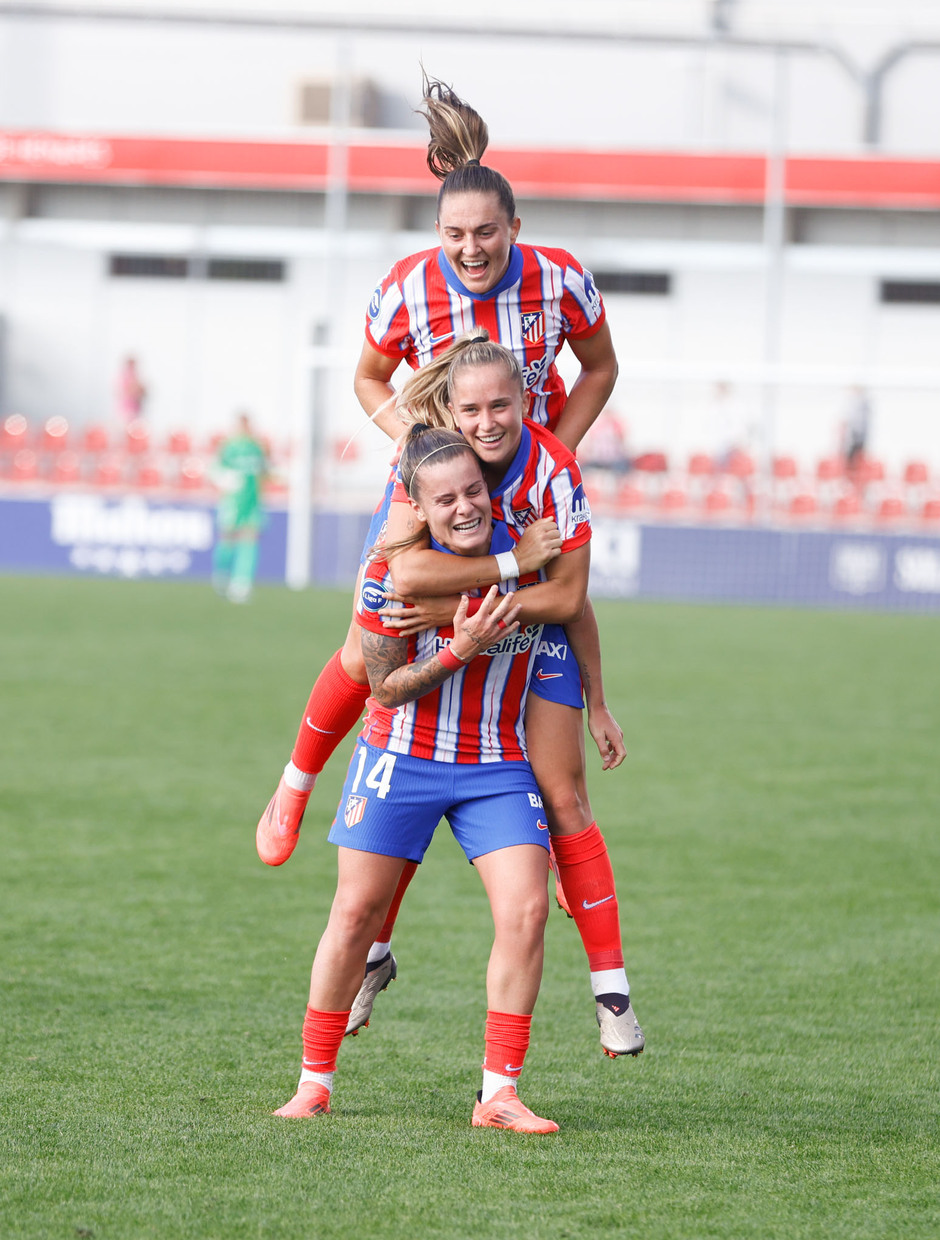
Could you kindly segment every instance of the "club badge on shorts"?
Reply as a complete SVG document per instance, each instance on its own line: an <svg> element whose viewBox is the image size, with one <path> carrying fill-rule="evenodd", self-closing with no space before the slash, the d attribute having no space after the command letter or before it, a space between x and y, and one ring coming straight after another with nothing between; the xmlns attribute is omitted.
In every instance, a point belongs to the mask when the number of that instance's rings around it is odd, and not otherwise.
<svg viewBox="0 0 940 1240"><path fill-rule="evenodd" d="M344 811L344 820L347 828L351 828L356 825L362 820L368 798L364 796L354 795L350 795L347 799Z"/></svg>

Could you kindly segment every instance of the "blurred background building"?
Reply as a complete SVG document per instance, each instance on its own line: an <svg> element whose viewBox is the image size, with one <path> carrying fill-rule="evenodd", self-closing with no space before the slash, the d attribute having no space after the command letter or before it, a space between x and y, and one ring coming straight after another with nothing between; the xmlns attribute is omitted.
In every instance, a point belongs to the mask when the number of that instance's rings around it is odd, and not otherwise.
<svg viewBox="0 0 940 1240"><path fill-rule="evenodd" d="M350 386L367 304L376 283L395 258L433 244L436 184L424 166L419 66L451 83L490 123L490 161L515 185L525 241L565 246L591 268L604 295L622 371L609 411L633 468L593 479L601 507L707 513L834 515L850 520L890 499L921 516L940 466L940 15L933 0L595 0L589 7L545 0L536 9L482 0L458 16L426 0L260 4L239 0L119 0L0 5L0 412L6 431L0 468L10 477L20 431L31 440L36 478L59 466L46 428L55 417L74 452L93 431L128 455L117 385L131 357L145 389L134 462L151 466L150 484L179 480L183 461L197 490L203 458L238 408L249 408L300 508L308 501L305 461L313 457L313 495L356 507L384 478L389 446L365 421ZM844 472L864 401L864 477ZM87 457L73 467L88 482Z"/></svg>

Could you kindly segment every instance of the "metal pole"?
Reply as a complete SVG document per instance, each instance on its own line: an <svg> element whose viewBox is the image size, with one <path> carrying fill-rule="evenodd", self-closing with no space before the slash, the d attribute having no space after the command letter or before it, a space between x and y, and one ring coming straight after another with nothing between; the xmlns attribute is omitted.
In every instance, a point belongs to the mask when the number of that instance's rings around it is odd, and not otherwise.
<svg viewBox="0 0 940 1240"><path fill-rule="evenodd" d="M776 412L778 395L775 371L779 359L785 253L786 207L785 191L787 87L787 53L778 47L774 53L771 128L767 152L763 219L764 269L763 362L764 375L761 396L761 458L765 469L770 473L774 453Z"/></svg>
<svg viewBox="0 0 940 1240"><path fill-rule="evenodd" d="M348 214L348 147L351 118L351 79L352 47L348 34L337 39L335 86L331 98L331 136L325 208L326 251L323 262L322 315L315 325L311 349L302 349L295 367L292 404L293 452L289 480L286 568L286 582L292 589L302 589L310 585L315 462L323 445L329 393L329 362L333 340L332 311L341 282Z"/></svg>

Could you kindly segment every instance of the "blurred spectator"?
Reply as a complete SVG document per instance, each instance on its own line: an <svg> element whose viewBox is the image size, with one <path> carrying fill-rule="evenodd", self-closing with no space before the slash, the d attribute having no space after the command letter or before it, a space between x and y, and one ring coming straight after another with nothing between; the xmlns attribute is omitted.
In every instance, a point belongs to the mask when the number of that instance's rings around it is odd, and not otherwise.
<svg viewBox="0 0 940 1240"><path fill-rule="evenodd" d="M605 408L588 431L578 449L578 461L582 468L611 471L619 476L631 470L631 460L628 449L626 427L618 415Z"/></svg>
<svg viewBox="0 0 940 1240"><path fill-rule="evenodd" d="M119 416L126 425L142 416L147 397L147 389L140 376L136 359L133 355L128 355L123 362L118 376L117 393L117 401Z"/></svg>
<svg viewBox="0 0 940 1240"><path fill-rule="evenodd" d="M232 602L243 603L251 598L258 559L258 540L265 518L262 500L262 485L268 469L267 453L263 444L254 434L247 413L238 415L236 434L220 444L211 476L221 492L217 513L217 539L213 557L213 586Z"/></svg>
<svg viewBox="0 0 940 1240"><path fill-rule="evenodd" d="M850 389L845 407L845 416L843 432L844 453L846 469L849 473L855 471L865 458L873 416L872 404L868 393L864 387L857 386Z"/></svg>

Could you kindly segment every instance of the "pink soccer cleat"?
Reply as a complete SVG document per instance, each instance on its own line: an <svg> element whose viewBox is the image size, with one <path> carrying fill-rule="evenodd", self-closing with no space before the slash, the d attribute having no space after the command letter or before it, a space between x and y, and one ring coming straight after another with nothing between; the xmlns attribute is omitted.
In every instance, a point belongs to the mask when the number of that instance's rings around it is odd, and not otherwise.
<svg viewBox="0 0 940 1240"><path fill-rule="evenodd" d="M330 1113L330 1092L325 1086L313 1081L305 1081L299 1085L297 1092L291 1100L272 1114L276 1116L290 1118L298 1118Z"/></svg>
<svg viewBox="0 0 940 1240"><path fill-rule="evenodd" d="M260 820L256 832L256 845L258 854L262 861L271 866L279 866L289 858L297 843L303 817L310 795L310 791L298 791L287 786L282 775L277 789Z"/></svg>

